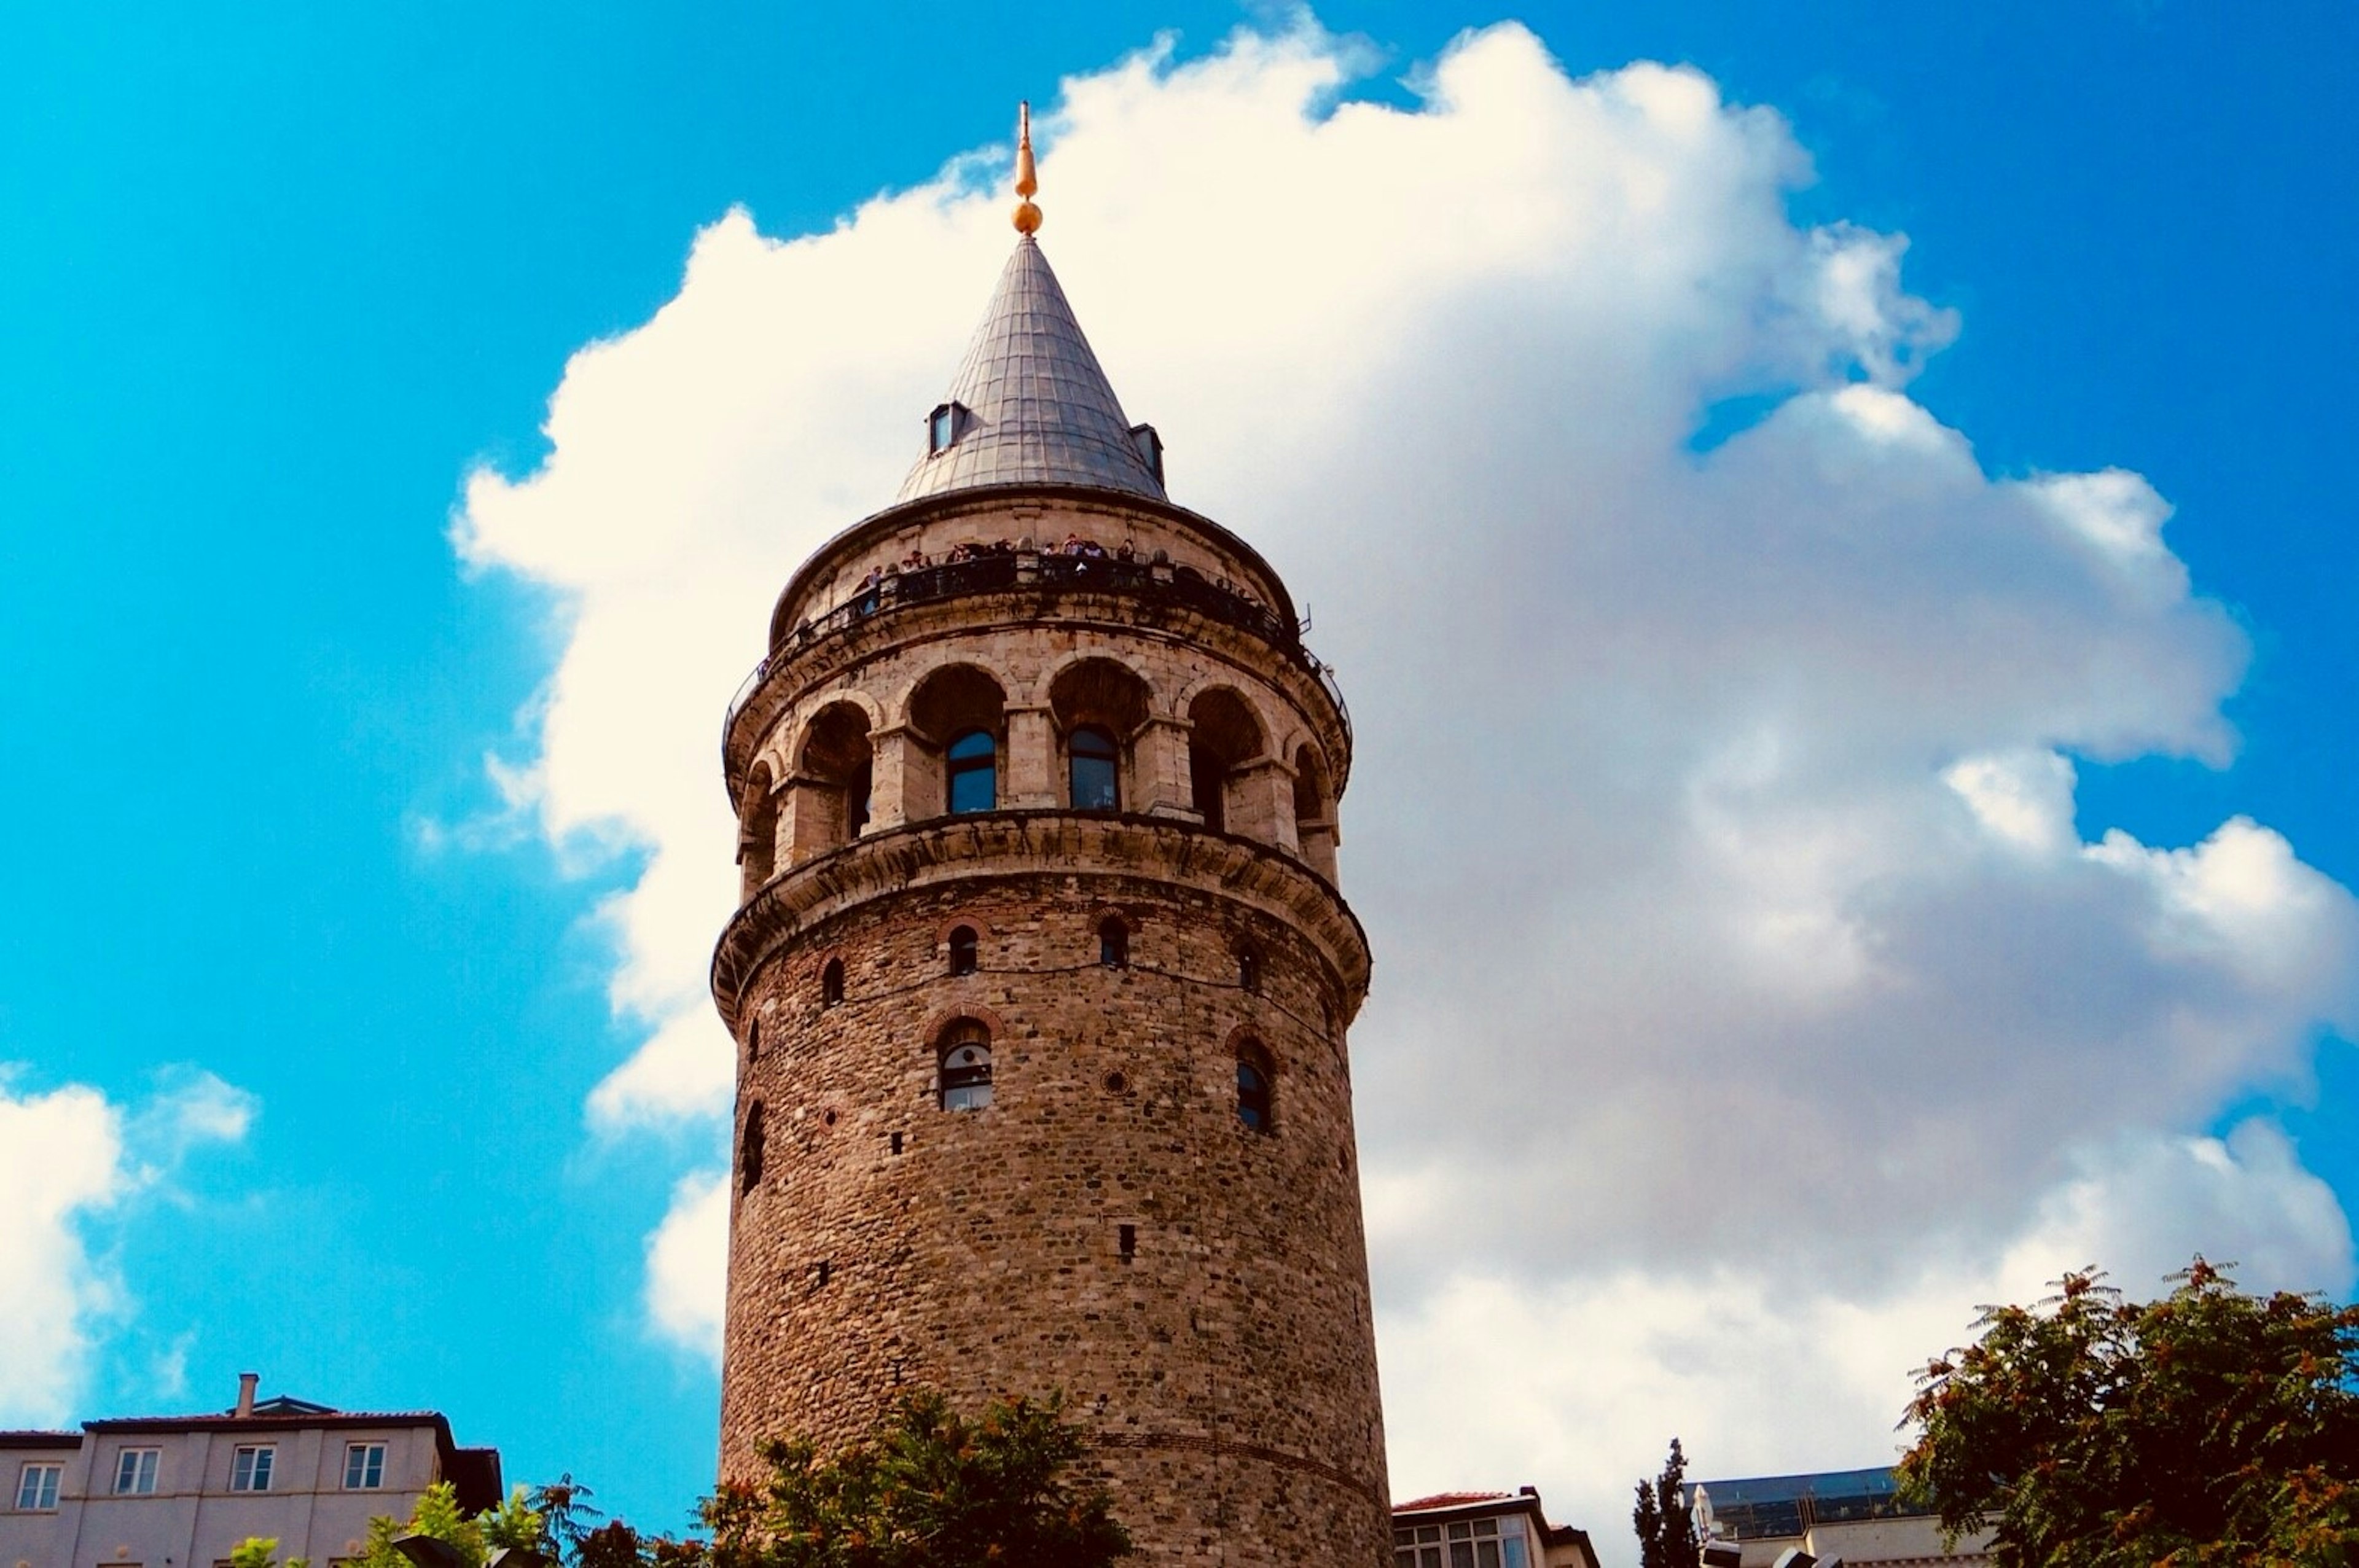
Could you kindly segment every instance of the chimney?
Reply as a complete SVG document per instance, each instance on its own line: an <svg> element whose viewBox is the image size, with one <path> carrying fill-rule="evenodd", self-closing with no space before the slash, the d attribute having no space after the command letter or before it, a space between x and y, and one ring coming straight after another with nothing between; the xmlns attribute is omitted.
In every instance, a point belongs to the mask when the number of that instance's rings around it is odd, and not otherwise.
<svg viewBox="0 0 2359 1568"><path fill-rule="evenodd" d="M237 1418L249 1418L253 1416L259 1375L255 1372L243 1372L239 1378L239 1391L234 1413Z"/></svg>

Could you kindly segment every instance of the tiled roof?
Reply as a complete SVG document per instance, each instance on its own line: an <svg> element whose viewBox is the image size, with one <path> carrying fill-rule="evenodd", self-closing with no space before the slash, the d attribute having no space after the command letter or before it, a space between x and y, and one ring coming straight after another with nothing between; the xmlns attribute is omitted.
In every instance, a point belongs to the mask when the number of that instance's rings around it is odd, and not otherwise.
<svg viewBox="0 0 2359 1568"><path fill-rule="evenodd" d="M1520 1499L1517 1494L1497 1491L1448 1492L1393 1504L1395 1513L1448 1509L1481 1503Z"/></svg>
<svg viewBox="0 0 2359 1568"><path fill-rule="evenodd" d="M1080 485L1164 500L1166 496L1038 243L1027 234L1016 245L946 397L965 409L951 444L919 459L897 497L902 503L965 489L1014 484Z"/></svg>

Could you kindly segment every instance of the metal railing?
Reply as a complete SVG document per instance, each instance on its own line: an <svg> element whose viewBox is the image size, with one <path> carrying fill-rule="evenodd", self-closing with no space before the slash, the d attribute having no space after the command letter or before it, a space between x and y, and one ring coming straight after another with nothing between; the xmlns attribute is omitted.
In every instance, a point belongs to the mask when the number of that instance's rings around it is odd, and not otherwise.
<svg viewBox="0 0 2359 1568"><path fill-rule="evenodd" d="M1349 742L1351 716L1332 668L1321 661L1303 644L1300 628L1246 594L1183 567L1103 556L1096 557L1021 551L985 553L973 558L889 573L820 616L799 622L779 652L792 652L895 610L978 593L1038 590L1119 594L1178 607L1260 637L1314 676L1335 706ZM723 736L769 674L773 658L766 656L755 666L729 701Z"/></svg>

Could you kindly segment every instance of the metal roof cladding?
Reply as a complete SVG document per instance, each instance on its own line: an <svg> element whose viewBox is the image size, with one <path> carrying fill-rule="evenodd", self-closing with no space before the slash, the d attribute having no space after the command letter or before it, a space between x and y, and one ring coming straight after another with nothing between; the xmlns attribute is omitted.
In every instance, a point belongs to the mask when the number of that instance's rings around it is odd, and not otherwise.
<svg viewBox="0 0 2359 1568"><path fill-rule="evenodd" d="M947 399L964 409L949 444L919 459L898 492L899 503L989 485L1054 484L1087 486L1166 501L1169 496L1131 432L1130 425L1037 241L1028 232L1019 240L952 383Z"/></svg>

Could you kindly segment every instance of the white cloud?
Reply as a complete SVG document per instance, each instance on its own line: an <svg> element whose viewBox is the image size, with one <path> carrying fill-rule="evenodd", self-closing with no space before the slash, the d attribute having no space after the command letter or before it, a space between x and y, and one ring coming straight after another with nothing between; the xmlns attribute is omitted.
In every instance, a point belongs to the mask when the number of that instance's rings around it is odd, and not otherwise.
<svg viewBox="0 0 2359 1568"><path fill-rule="evenodd" d="M0 1322L8 1325L8 1354L0 1357L0 1421L56 1422L68 1416L107 1323L125 1309L124 1289L92 1254L91 1223L162 1181L196 1143L243 1140L255 1108L251 1097L207 1073L169 1074L158 1095L126 1110L87 1085L67 1085L45 1091L18 1090L19 1071L0 1063Z"/></svg>
<svg viewBox="0 0 2359 1568"><path fill-rule="evenodd" d="M2352 897L2242 818L2187 849L2075 830L2073 759L2233 755L2221 704L2243 674L2245 642L2163 542L2168 506L2141 476L2115 471L1999 480L1905 387L1957 323L1901 287L1902 237L1793 224L1785 200L1809 165L1775 114L1728 105L1698 72L1644 65L1573 81L1517 27L1469 34L1419 78L1420 109L1333 102L1355 62L1309 24L1178 66L1153 53L1073 81L1042 126L1045 243L1130 412L1167 436L1175 495L1256 541L1318 613L1314 642L1342 667L1359 729L1343 880L1377 946L1377 989L1353 1036L1397 1482L1409 1488L1536 1479L1618 1536L1621 1491L1679 1428L1708 1470L1851 1465L1886 1454L1907 1366L1961 1332L1973 1302L2046 1258L2159 1269L2169 1247L2248 1256L2293 1282L2349 1283L2340 1208L2265 1123L2217 1144L2188 1141L2242 1091L2298 1078L2320 1023L2351 1021L2358 946ZM592 1097L597 1125L721 1124L731 1061L702 988L711 939L734 900L733 830L712 744L723 702L758 654L771 595L814 545L889 499L1012 237L969 158L815 236L777 243L734 212L697 237L679 295L642 329L582 351L551 403L549 461L520 480L476 474L455 536L467 559L561 589L571 617L528 772L548 832L641 845L647 871L607 912L623 954L612 997L650 1042ZM717 1188L684 1182L651 1252L650 1310L677 1338L709 1347L718 1315ZM1723 400L1768 397L1768 415L1704 451L1692 439Z"/></svg>
<svg viewBox="0 0 2359 1568"><path fill-rule="evenodd" d="M702 1355L717 1364L720 1355L723 1302L719 1283L725 1271L729 1213L727 1175L699 1173L682 1179L674 1189L669 1211L647 1243L647 1302L649 1315L658 1331L674 1343Z"/></svg>

